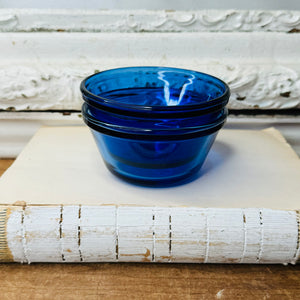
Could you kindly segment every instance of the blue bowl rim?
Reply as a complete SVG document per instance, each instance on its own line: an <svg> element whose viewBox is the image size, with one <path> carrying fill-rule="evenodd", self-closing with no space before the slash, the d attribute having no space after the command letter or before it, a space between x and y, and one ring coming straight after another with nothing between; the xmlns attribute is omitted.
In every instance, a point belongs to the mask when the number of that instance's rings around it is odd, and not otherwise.
<svg viewBox="0 0 300 300"><path fill-rule="evenodd" d="M87 77L81 82L80 86L80 90L83 96L83 100L87 102L92 102L94 106L99 108L110 107L122 111L126 115L130 110L136 112L134 113L141 112L139 113L148 112L154 113L157 112L175 112L186 113L186 110L203 110L205 111L216 105L220 104L223 106L227 105L230 95L230 90L228 86L225 82L218 78L212 75L205 73L197 71L180 68L157 66L135 66L131 67L117 68L105 70L91 75ZM86 87L86 81L92 77L96 76L100 74L107 73L119 70L127 70L138 69L163 69L177 71L182 71L195 73L202 76L207 76L218 81L225 87L225 91L222 95L209 101L197 104L188 104L177 106L166 106L158 105L148 106L131 104L121 103L115 100L104 98L96 95L90 92Z"/></svg>
<svg viewBox="0 0 300 300"><path fill-rule="evenodd" d="M179 112L175 111L158 111L156 114L155 111L146 110L141 112L137 111L126 110L124 113L124 110L108 106L104 106L98 103L87 98L83 94L83 99L88 105L100 110L116 114L136 117L153 118L171 118L173 119L187 117L201 116L218 111L224 108L229 100L224 101L226 102L216 103L216 105L207 107L208 108L185 110Z"/></svg>
<svg viewBox="0 0 300 300"><path fill-rule="evenodd" d="M84 118L84 121L88 127L98 132L106 135L115 137L128 139L133 140L156 141L165 141L184 140L196 138L206 136L212 134L221 129L224 125L226 121L225 119L222 123L210 128L208 128L205 130L188 133L179 135L155 135L135 134L125 133L111 130L92 123Z"/></svg>
<svg viewBox="0 0 300 300"><path fill-rule="evenodd" d="M84 118L95 124L96 124L102 127L110 127L114 130L120 131L125 130L137 132L143 132L143 131L151 133L151 131L157 131L164 132L164 134L168 134L168 133L172 134L175 132L179 135L181 131L194 130L192 131L199 130L203 130L209 127L215 126L221 122L228 116L228 110L225 106L219 110L220 115L212 121L204 123L197 125L183 127L177 128L179 127L168 127L164 128L164 127L158 129L154 129L150 131L148 127L144 128L127 126L116 123L108 123L101 120L93 116L88 112L89 104L87 103L83 103L82 108L82 114ZM161 118L152 118L153 122L161 121ZM151 120L150 118L147 119L143 118L143 120ZM187 119L190 119L190 116L187 116ZM175 120L171 118L167 120ZM140 120L140 117L135 119Z"/></svg>

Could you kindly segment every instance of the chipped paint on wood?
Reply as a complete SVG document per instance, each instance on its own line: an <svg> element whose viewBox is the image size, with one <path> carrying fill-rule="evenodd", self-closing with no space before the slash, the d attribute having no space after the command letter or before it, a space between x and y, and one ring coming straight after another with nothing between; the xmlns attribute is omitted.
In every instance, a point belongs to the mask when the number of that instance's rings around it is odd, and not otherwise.
<svg viewBox="0 0 300 300"><path fill-rule="evenodd" d="M6 262L13 261L13 257L11 252L8 246L7 239L7 221L11 213L11 209L12 208L3 206L1 207L0 208L0 262Z"/></svg>
<svg viewBox="0 0 300 300"><path fill-rule="evenodd" d="M235 209L184 207L148 207L101 205L96 206L61 206L14 206L1 208L7 220L6 229L1 229L1 237L6 236L7 244L6 251L9 255L3 257L3 261L32 262L177 262L200 263L295 263L299 258L299 212L255 208Z"/></svg>

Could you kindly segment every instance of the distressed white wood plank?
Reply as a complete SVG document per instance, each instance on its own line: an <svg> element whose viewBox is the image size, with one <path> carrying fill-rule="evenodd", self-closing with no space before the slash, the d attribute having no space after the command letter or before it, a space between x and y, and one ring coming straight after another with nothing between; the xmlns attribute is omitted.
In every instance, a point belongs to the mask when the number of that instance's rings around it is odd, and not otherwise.
<svg viewBox="0 0 300 300"><path fill-rule="evenodd" d="M206 253L207 241L207 234L206 221L207 213L206 209L196 208L172 208L170 216L171 235L170 242L170 251L171 257L170 261L175 262L204 262Z"/></svg>
<svg viewBox="0 0 300 300"><path fill-rule="evenodd" d="M62 260L65 262L79 262L81 261L79 253L78 240L78 231L79 221L78 216L79 206L77 205L75 206L61 206L60 211L61 216L60 217L60 238L61 248Z"/></svg>
<svg viewBox="0 0 300 300"><path fill-rule="evenodd" d="M260 214L260 210L256 208L247 208L242 211L243 215L243 221L244 241L243 254L240 262L245 263L255 263L259 262L259 257L261 246L261 236L262 232L261 231Z"/></svg>
<svg viewBox="0 0 300 300"><path fill-rule="evenodd" d="M298 228L298 234L296 247L294 257L292 261L292 264L295 264L300 261L300 212L298 209L296 212L295 210L296 216L296 220Z"/></svg>
<svg viewBox="0 0 300 300"><path fill-rule="evenodd" d="M80 227L80 247L82 259L83 262L87 262L116 261L116 246L115 223L115 216L116 206L81 206Z"/></svg>
<svg viewBox="0 0 300 300"><path fill-rule="evenodd" d="M170 236L171 232L170 227L170 209L166 207L153 207L153 213L154 217L153 224L154 229L153 230L154 234L153 239L154 243L153 250L154 262L169 262L171 258L170 253Z"/></svg>
<svg viewBox="0 0 300 300"><path fill-rule="evenodd" d="M8 246L10 250L14 260L23 263L27 263L27 260L25 256L22 239L23 241L23 226L22 222L23 214L23 208L19 206L15 206L10 208L10 212L9 217L7 221L6 228L6 235Z"/></svg>
<svg viewBox="0 0 300 300"><path fill-rule="evenodd" d="M116 225L118 229L118 261L125 261L148 262L152 262L153 248L153 211L151 207L140 207L136 208L133 206L131 207L121 206L116 209L118 210L117 217L117 221Z"/></svg>
<svg viewBox="0 0 300 300"><path fill-rule="evenodd" d="M263 233L262 250L260 262L263 263L268 263L291 262L295 257L295 249L297 249L298 233L299 227L298 229L297 217L296 212L286 211L275 211L267 209L263 209L262 211Z"/></svg>
<svg viewBox="0 0 300 300"><path fill-rule="evenodd" d="M215 262L232 263L236 263L240 262L243 254L244 244L243 214L242 209L228 209L226 210L217 208L215 209L210 208L206 210L207 224L207 231L209 235L208 240L208 245L207 256L204 262Z"/></svg>
<svg viewBox="0 0 300 300"><path fill-rule="evenodd" d="M23 246L25 255L24 256L28 263L35 262L62 262L61 248L59 232L60 212L60 206L47 207L39 206L26 206L23 212Z"/></svg>
<svg viewBox="0 0 300 300"><path fill-rule="evenodd" d="M299 225L296 212L260 208L240 209L231 209L215 208L203 209L195 207L188 208L125 206L84 206L77 206L60 206L33 206L24 208L20 207L12 207L8 215L6 236L9 249L15 262L104 262L114 261L143 262L244 263L296 263L299 255ZM64 214L60 223L61 213ZM79 210L82 215L78 216Z"/></svg>

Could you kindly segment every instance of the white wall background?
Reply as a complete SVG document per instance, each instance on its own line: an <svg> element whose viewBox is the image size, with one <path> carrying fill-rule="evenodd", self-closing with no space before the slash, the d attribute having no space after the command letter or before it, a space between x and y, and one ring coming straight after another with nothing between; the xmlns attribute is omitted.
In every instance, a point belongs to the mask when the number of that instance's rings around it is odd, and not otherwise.
<svg viewBox="0 0 300 300"><path fill-rule="evenodd" d="M74 0L70 1L54 0L43 1L37 0L0 0L0 8L66 8L89 9L161 9L184 10L207 9L261 9L278 10L276 9L285 10L300 10L300 0L231 0L226 1L222 0L183 0L135 0L88 0L90 1L82 0Z"/></svg>

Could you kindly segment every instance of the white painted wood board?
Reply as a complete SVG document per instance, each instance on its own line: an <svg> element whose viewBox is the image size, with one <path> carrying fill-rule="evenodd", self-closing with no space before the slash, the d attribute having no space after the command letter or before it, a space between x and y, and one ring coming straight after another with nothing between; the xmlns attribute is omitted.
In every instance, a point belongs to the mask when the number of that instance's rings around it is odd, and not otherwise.
<svg viewBox="0 0 300 300"><path fill-rule="evenodd" d="M296 263L299 259L299 186L300 172L299 159L276 129L258 130L222 130L215 143L197 180L185 185L169 188L143 188L126 183L109 173L104 166L88 128L80 127L45 127L39 130L15 162L0 180L0 261L35 262L145 262L232 263Z"/></svg>

